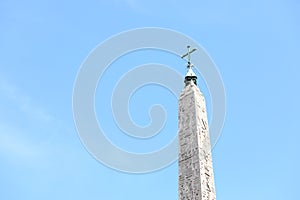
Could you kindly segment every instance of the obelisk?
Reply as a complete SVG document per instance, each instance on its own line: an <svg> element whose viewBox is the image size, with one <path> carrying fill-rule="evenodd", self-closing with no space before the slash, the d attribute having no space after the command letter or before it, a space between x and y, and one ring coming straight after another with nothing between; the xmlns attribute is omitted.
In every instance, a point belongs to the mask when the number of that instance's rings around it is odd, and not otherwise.
<svg viewBox="0 0 300 200"><path fill-rule="evenodd" d="M185 86L181 93L179 100L179 105L178 118L179 122L178 126L179 130L178 132L179 144L179 155L178 159L179 171L179 186L178 190L179 194L179 200L216 200L211 150L208 124L205 99L197 85L197 77L192 69L192 65L190 61L190 53L195 50L190 51L190 47L188 45L188 53L182 57L188 56L188 63L187 65L188 71L185 77Z"/></svg>

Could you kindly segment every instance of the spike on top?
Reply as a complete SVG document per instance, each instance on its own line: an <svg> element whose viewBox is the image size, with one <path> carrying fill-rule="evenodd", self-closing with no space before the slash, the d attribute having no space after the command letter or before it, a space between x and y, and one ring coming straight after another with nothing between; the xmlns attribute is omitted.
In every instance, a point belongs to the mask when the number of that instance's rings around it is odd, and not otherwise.
<svg viewBox="0 0 300 200"><path fill-rule="evenodd" d="M190 83L192 80L196 86L197 84L197 77L195 73L194 73L192 69L193 65L191 63L191 55L190 57L191 53L192 53L198 49L196 49L190 50L190 46L187 46L188 52L185 54L181 56L181 58L186 60L187 62L187 69L188 69L187 73L185 77L185 85L191 84ZM187 57L187 59L184 58Z"/></svg>

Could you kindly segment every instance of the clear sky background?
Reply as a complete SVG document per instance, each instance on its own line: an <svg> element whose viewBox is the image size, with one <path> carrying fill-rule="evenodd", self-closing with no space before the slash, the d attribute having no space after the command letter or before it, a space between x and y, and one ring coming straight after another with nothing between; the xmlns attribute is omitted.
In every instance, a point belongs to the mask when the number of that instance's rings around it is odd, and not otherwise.
<svg viewBox="0 0 300 200"><path fill-rule="evenodd" d="M1 0L0 6L0 200L21 199L26 200L45 199L96 199L111 200L128 199L132 200L177 199L177 162L168 167L157 172L137 175L118 172L99 163L87 152L81 143L76 131L72 114L72 94L75 78L81 64L95 46L109 37L123 31L134 28L147 27L158 27L174 29L191 37L204 47L217 65L225 85L227 100L227 114L222 136L213 150L215 181L218 200L266 200L299 199L300 171L299 151L300 97L300 62L299 58L300 46L300 2L295 0L211 1L187 1L165 0L140 1L134 0L43 1L31 0L27 1ZM132 97L130 107L132 118L142 125L149 123L147 111L152 103L159 103L165 105L168 112L167 125L161 133L167 135L161 140L156 141L154 146L149 143L143 146L143 141L131 143L128 138L123 140L122 132L111 137L114 143L129 151L146 152L163 146L176 134L177 124L177 99L165 89L149 85ZM181 73L185 72L184 63L160 52L149 51L136 54L133 58L146 63L153 61L169 64ZM134 67L127 57L119 62L130 70ZM107 129L118 130L112 120L104 124ZM110 73L122 76L117 66L112 67ZM209 100L205 84L198 84L201 89ZM100 113L110 117L112 113L108 111ZM98 99L101 95L101 85L97 94Z"/></svg>

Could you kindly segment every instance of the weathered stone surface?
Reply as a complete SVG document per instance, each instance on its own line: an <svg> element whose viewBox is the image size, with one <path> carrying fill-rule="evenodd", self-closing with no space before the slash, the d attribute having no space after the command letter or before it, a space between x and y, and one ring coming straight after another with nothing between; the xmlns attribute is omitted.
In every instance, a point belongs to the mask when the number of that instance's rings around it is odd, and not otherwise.
<svg viewBox="0 0 300 200"><path fill-rule="evenodd" d="M205 100L203 95L193 81L190 81L183 90L179 99L179 122L178 126L179 130L179 156L178 160L179 166L179 200L216 200L211 152L208 122L207 117Z"/></svg>

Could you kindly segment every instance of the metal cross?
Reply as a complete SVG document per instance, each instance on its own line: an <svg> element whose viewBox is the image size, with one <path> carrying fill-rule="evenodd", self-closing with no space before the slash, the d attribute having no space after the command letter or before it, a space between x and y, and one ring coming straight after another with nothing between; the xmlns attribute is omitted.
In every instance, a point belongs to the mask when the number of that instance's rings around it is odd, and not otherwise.
<svg viewBox="0 0 300 200"><path fill-rule="evenodd" d="M189 45L187 46L188 52L180 57L182 58L182 59L186 57L187 56L188 57L187 62L188 60L188 66L186 67L191 68L192 67L191 62L190 63L191 58L190 54L197 50L195 47L193 50L190 50L190 46Z"/></svg>

